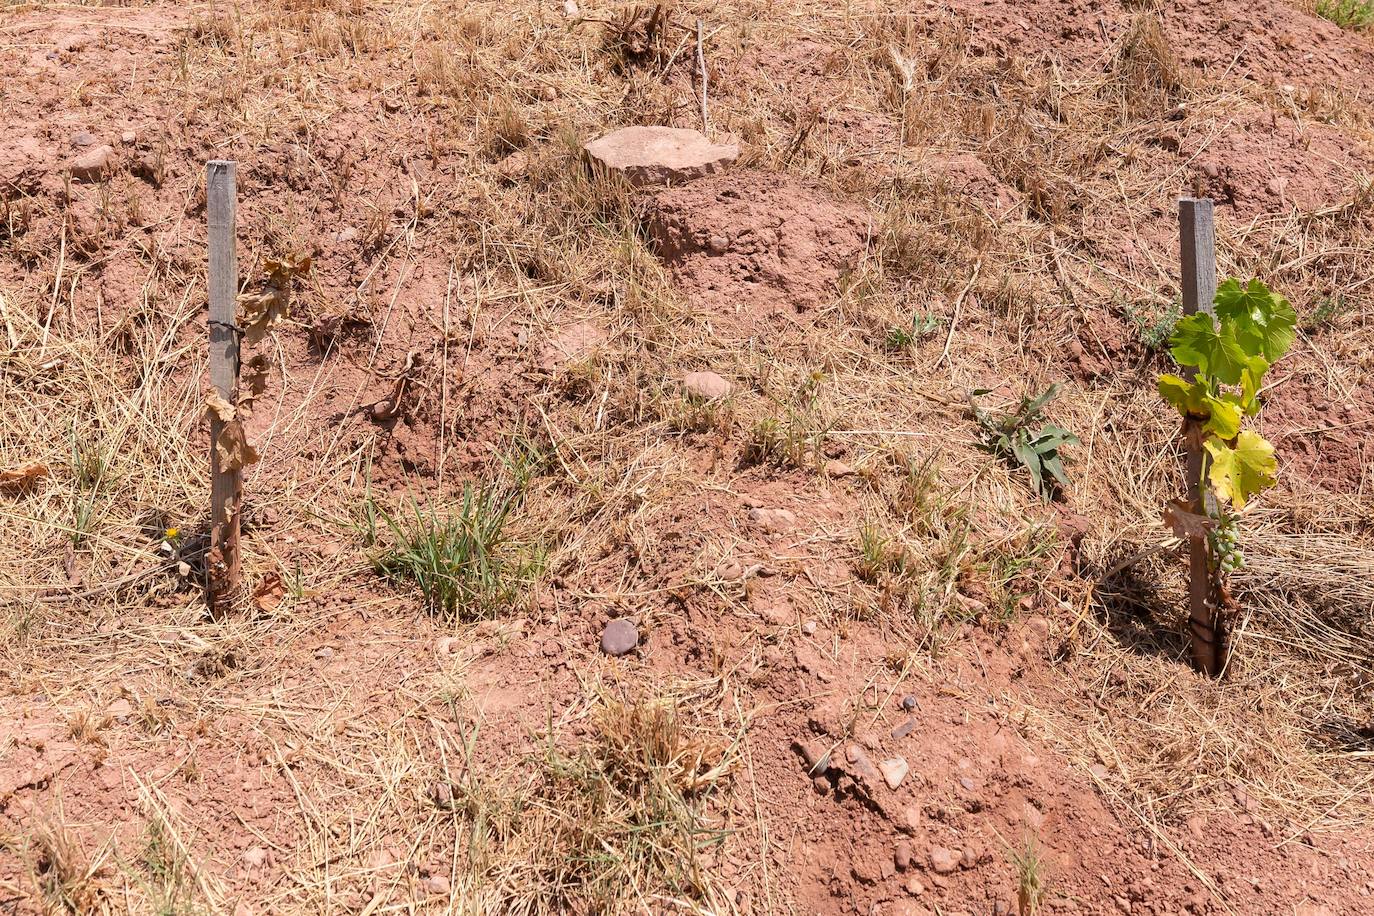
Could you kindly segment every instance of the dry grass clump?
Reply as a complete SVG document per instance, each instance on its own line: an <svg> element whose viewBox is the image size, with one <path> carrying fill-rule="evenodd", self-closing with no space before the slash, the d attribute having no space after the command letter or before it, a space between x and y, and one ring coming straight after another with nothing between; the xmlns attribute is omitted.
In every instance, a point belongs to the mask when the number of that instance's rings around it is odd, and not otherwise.
<svg viewBox="0 0 1374 916"><path fill-rule="evenodd" d="M1136 15L1121 40L1115 56L1113 75L1120 89L1127 116L1136 119L1160 116L1176 105L1183 90L1183 74L1166 36L1159 15L1154 12L1143 12Z"/></svg>
<svg viewBox="0 0 1374 916"><path fill-rule="evenodd" d="M669 911L690 911L709 904L718 892L704 866L706 852L724 843L724 832L711 827L706 801L722 787L736 760L730 741L713 729L687 723L688 711L672 698L629 702L603 697L593 711L589 738L569 751L550 745L526 782L485 787L480 800L472 799L473 813L488 826L477 862L494 886L502 911L518 913Z"/></svg>

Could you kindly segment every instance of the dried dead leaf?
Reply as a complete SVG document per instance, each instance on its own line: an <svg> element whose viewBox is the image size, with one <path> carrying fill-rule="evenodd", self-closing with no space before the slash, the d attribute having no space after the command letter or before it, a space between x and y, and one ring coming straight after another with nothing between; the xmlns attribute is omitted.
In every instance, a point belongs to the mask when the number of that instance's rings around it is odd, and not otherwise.
<svg viewBox="0 0 1374 916"><path fill-rule="evenodd" d="M49 476L50 471L47 465L35 462L14 469L0 470L0 492L8 493L20 491L32 486L41 478Z"/></svg>
<svg viewBox="0 0 1374 916"><path fill-rule="evenodd" d="M207 417L226 423L234 421L236 414L234 406L230 404L216 391L212 389L206 396Z"/></svg>
<svg viewBox="0 0 1374 916"><path fill-rule="evenodd" d="M253 603L260 611L269 612L275 610L281 603L285 596L285 588L282 578L278 573L272 572L265 576L254 591L252 598Z"/></svg>
<svg viewBox="0 0 1374 916"><path fill-rule="evenodd" d="M239 325L243 336L243 344L251 348L260 342L272 328L288 315L292 280L309 273L312 260L308 257L296 258L269 259L263 263L267 276L262 289L256 292L244 293L237 298L240 311Z"/></svg>
<svg viewBox="0 0 1374 916"><path fill-rule="evenodd" d="M1180 538L1204 538L1215 525L1215 521L1207 515L1196 511L1196 505L1189 501L1174 498L1165 507L1162 514L1164 523Z"/></svg>
<svg viewBox="0 0 1374 916"><path fill-rule="evenodd" d="M270 374L270 363L265 355L260 354L251 358L241 379L242 385L237 398L236 413L239 420L246 420L251 417L256 400L265 392Z"/></svg>
<svg viewBox="0 0 1374 916"><path fill-rule="evenodd" d="M237 470L259 461L260 456L256 449L248 439L240 421L236 420L224 424L216 443L222 469L230 471Z"/></svg>

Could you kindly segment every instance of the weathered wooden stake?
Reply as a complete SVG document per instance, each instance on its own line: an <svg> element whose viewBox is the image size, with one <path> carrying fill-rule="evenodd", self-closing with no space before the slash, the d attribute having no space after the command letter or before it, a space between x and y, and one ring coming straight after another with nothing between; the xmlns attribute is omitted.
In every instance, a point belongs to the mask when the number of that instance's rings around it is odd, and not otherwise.
<svg viewBox="0 0 1374 916"><path fill-rule="evenodd" d="M1186 197L1179 200L1179 215L1183 313L1190 316L1200 311L1213 315L1216 290L1215 241L1213 200ZM1190 598L1189 626L1195 663L1200 670L1211 676L1218 676L1224 672L1228 650L1225 626L1213 577L1209 569L1209 549L1205 537L1189 538ZM1201 427L1195 420L1185 419L1184 433L1187 449L1187 482L1189 498L1200 511L1215 512L1215 499L1210 488L1202 486L1205 457L1201 444Z"/></svg>
<svg viewBox="0 0 1374 916"><path fill-rule="evenodd" d="M232 405L236 401L239 371L239 335L235 315L238 280L237 273L235 227L236 193L236 164L232 161L210 161L207 165L208 269L209 311L209 367L211 383L224 401ZM217 444L225 422L210 410L211 525L209 550L206 557L208 602L212 615L219 617L229 612L240 591L240 564L239 549L242 478L240 469L223 470Z"/></svg>

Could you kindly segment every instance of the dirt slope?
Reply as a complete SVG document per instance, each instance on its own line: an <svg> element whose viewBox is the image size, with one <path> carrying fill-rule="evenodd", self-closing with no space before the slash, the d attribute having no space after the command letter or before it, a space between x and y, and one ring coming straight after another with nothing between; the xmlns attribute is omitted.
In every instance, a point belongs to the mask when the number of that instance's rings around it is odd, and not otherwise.
<svg viewBox="0 0 1374 916"><path fill-rule="evenodd" d="M1372 38L1282 3L965 2L871 7L737 3L676 9L658 32L620 7L297 0L234 6L17 4L0 11L0 398L0 471L41 461L51 472L31 486L0 489L0 911L194 912L1231 913L1374 913L1371 527L1369 279L1374 250ZM1281 486L1246 517L1249 569L1234 581L1244 608L1232 677L1215 685L1190 672L1182 627L1183 581L1157 512L1181 486L1175 423L1152 392L1177 292L1174 198L1195 191L1217 199L1220 270L1264 277L1299 308L1302 336L1267 395L1261 425L1282 456ZM247 473L246 560L253 596L232 620L205 619L193 549L205 527L203 162L238 161L240 273L257 290L267 257L311 256L287 319L260 346L274 373L247 426L263 457ZM460 513L466 483L510 499L487 614L436 614L388 565L418 512ZM726 175L634 194L588 177L578 144L630 122L699 127L696 17L706 20L711 133L740 140L744 155ZM1069 491L1052 503L978 446L964 391L1005 403L1063 382L1051 416L1080 435ZM598 649L608 619L635 622L641 644L621 659ZM705 405L683 394L684 373L719 372L732 394Z"/></svg>

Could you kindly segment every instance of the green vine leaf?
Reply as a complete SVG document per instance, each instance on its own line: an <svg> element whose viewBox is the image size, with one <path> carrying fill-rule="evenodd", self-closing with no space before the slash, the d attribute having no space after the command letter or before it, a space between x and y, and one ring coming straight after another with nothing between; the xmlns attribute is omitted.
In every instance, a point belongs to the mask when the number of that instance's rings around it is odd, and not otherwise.
<svg viewBox="0 0 1374 916"><path fill-rule="evenodd" d="M1180 320L1171 339L1173 357L1181 365L1194 366L1204 375L1213 376L1225 384L1239 384L1249 356L1235 337L1235 325L1230 322L1223 323L1219 331L1211 315L1200 312Z"/></svg>
<svg viewBox="0 0 1374 916"><path fill-rule="evenodd" d="M1237 510L1242 509L1250 498L1276 483L1277 462L1273 446L1258 434L1248 430L1238 433L1234 447L1216 438L1208 438L1203 443L1211 458L1209 477L1218 499L1230 501Z"/></svg>
<svg viewBox="0 0 1374 916"><path fill-rule="evenodd" d="M1216 313L1223 325L1234 324L1235 338L1247 353L1261 355L1271 364L1283 356L1294 341L1297 317L1293 308L1282 294L1271 291L1261 280L1253 279L1243 288L1237 279L1228 279L1219 286L1214 300Z"/></svg>

